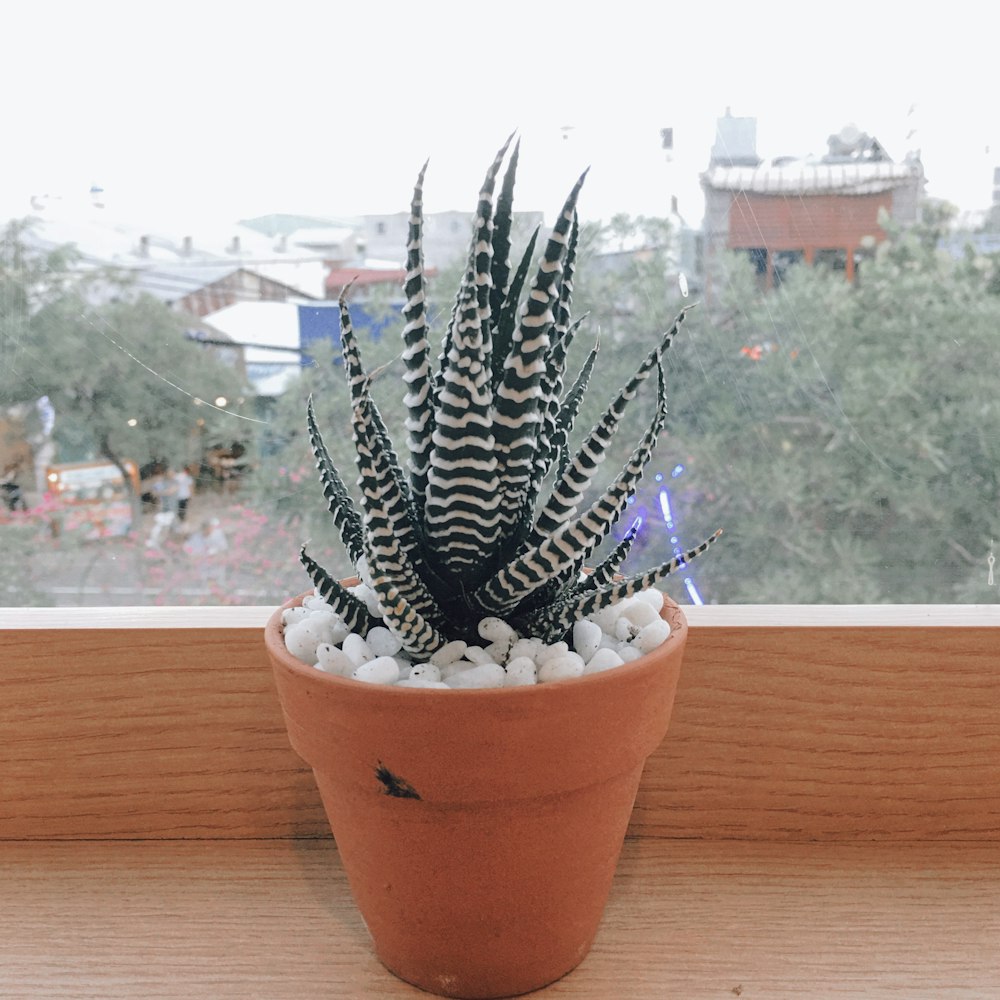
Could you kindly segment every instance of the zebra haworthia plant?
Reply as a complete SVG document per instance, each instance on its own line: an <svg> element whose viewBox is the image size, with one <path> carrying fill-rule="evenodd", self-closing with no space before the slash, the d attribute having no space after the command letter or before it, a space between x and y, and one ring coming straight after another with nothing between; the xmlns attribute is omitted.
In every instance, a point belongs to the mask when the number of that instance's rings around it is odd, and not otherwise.
<svg viewBox="0 0 1000 1000"><path fill-rule="evenodd" d="M614 551L584 578L580 573L622 515L655 446L666 413L662 356L686 317L683 310L618 393L574 455L567 444L599 350L595 345L572 384L565 386L567 351L581 323L570 316L578 232L576 205L585 174L573 188L546 243L532 281L525 289L538 234L536 230L514 269L510 260L513 192L519 147L512 148L497 197L494 190L513 136L490 165L479 196L470 251L438 360L431 357L426 301L426 280L422 251L422 168L414 190L409 223L403 328L409 471L405 475L370 389L344 293L340 298L341 346L348 385L363 511L356 507L322 440L310 398L307 427L329 510L352 562L377 595L382 621L302 550L301 559L318 591L354 630L363 635L377 622L395 631L410 656L427 657L452 639L473 639L480 618L503 618L521 635L556 640L581 618L652 585L704 551L719 533L687 553L645 572L622 578L618 574L637 531L634 524ZM586 492L620 424L626 406L646 380L655 383L656 407L650 426L604 494L580 513Z"/></svg>

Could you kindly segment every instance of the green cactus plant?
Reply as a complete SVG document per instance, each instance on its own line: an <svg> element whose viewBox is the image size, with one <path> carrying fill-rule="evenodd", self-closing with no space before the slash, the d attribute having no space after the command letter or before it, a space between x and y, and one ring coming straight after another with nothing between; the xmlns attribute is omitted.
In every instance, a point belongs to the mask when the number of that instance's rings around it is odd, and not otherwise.
<svg viewBox="0 0 1000 1000"><path fill-rule="evenodd" d="M340 298L341 346L349 389L363 511L356 507L323 442L310 398L307 428L329 510L350 558L376 592L382 622L302 549L300 557L317 590L353 630L363 635L376 623L389 626L412 657L427 657L452 639L472 639L483 616L501 617L521 635L555 641L578 619L652 585L705 551L720 532L680 557L624 579L617 574L635 536L635 525L611 554L583 579L580 572L622 515L653 450L665 418L665 380L661 359L687 315L682 311L619 392L573 456L567 443L598 355L596 344L570 387L565 387L567 351L581 323L570 316L578 230L576 204L586 173L575 184L548 239L530 287L525 288L537 237L536 231L513 270L510 259L513 193L519 146L512 149L497 197L494 189L513 137L502 146L488 171L479 196L470 251L437 364L431 358L422 249L422 193L426 163L419 174L412 199L407 250L403 342L408 468L405 474L370 390L372 381L363 368L344 290ZM652 423L604 494L580 514L582 501L630 402L648 379L656 383L657 403ZM548 496L540 503L543 487L551 475Z"/></svg>

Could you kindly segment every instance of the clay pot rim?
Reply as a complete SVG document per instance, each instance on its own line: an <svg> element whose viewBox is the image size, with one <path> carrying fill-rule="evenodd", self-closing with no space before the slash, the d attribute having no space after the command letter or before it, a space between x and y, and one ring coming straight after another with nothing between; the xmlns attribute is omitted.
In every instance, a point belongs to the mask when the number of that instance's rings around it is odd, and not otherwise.
<svg viewBox="0 0 1000 1000"><path fill-rule="evenodd" d="M299 606L304 598L311 595L310 591L288 600L271 614L265 627L265 644L274 658L286 670L305 680L327 685L333 690L340 688L356 698L366 692L381 698L398 698L412 706L415 699L446 701L486 700L538 697L547 691L550 698L558 690L597 691L604 687L620 684L649 670L656 656L671 644L683 643L686 637L688 624L681 607L664 593L664 618L671 626L670 635L661 645L633 661L610 669L579 677L539 684L497 688L443 690L432 688L398 688L394 685L366 683L326 672L300 660L288 651L283 640L282 611Z"/></svg>

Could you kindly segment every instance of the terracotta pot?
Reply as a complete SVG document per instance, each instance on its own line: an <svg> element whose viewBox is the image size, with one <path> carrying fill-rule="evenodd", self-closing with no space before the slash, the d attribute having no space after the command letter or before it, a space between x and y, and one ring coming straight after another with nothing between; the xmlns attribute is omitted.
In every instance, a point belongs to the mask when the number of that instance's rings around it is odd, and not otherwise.
<svg viewBox="0 0 1000 1000"><path fill-rule="evenodd" d="M381 960L396 976L432 992L451 997L498 998L536 990L571 971L588 953L603 912L645 761L666 734L688 630L681 610L669 601L663 612L673 629L663 646L623 667L577 679L532 687L465 691L402 689L359 682L326 674L293 658L283 645L280 609L267 623L266 639L292 746L312 767L353 894Z"/></svg>

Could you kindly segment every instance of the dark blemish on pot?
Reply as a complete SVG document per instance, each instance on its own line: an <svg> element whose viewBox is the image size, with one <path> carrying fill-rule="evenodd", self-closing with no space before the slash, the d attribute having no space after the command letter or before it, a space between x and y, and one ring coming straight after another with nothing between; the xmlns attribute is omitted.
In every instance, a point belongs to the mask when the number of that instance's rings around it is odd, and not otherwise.
<svg viewBox="0 0 1000 1000"><path fill-rule="evenodd" d="M384 785L385 794L395 797L404 798L418 799L422 798L413 787L405 780L395 775L387 768L380 761L375 769L376 778Z"/></svg>

